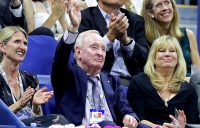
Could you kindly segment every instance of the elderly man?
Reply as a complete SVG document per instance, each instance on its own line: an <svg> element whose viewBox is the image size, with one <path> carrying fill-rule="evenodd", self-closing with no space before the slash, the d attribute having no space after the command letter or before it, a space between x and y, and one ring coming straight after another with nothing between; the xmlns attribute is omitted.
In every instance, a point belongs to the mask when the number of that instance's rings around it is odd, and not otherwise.
<svg viewBox="0 0 200 128"><path fill-rule="evenodd" d="M101 72L102 67L103 67L106 55L106 46L103 42L103 39L100 35L96 30L90 30L80 33L76 40L77 32L76 34L80 21L79 14L77 8L69 11L70 18L72 22L72 26L69 30L65 32L63 37L59 43L55 54L55 58L52 69L52 73L51 77L57 105L59 112L65 116L70 122L76 125L87 125L95 123L99 123L102 127L105 125L115 125L114 122L118 124L126 126L130 128L136 128L138 125L138 119L137 117L130 107L120 85L119 78L106 73ZM71 55L73 49L74 49L76 62L75 63Z"/></svg>

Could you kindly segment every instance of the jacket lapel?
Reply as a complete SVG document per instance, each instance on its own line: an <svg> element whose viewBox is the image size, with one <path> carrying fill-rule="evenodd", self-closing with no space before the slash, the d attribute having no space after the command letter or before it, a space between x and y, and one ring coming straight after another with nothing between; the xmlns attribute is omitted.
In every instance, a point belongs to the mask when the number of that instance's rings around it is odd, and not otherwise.
<svg viewBox="0 0 200 128"><path fill-rule="evenodd" d="M82 100L85 107L86 98L87 90L87 82L88 78L87 74L83 69L78 66L77 65L78 71L77 69L77 74L80 76L76 78L79 78L77 79L78 83L78 85L81 85L76 87L78 88L76 89L80 89L80 90L82 94Z"/></svg>
<svg viewBox="0 0 200 128"><path fill-rule="evenodd" d="M96 20L92 23L95 23L97 27L97 30L100 32L101 36L104 36L107 32L108 31L106 22L98 7L99 6L97 6L92 13L93 13L94 18L92 19Z"/></svg>
<svg viewBox="0 0 200 128"><path fill-rule="evenodd" d="M115 115L113 109L115 102L114 97L115 95L112 88L112 81L110 76L110 80L109 78L105 73L101 72L100 74L102 86L104 93L106 101L112 116L114 120L116 120Z"/></svg>

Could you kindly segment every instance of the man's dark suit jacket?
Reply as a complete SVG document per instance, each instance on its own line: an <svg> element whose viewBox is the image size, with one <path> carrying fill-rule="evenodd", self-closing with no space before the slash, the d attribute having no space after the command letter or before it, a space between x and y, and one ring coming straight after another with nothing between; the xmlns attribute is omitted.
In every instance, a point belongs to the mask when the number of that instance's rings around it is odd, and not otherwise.
<svg viewBox="0 0 200 128"><path fill-rule="evenodd" d="M82 124L82 119L84 118L85 114L85 105L86 101L87 85L88 77L86 72L80 67L76 64L70 59L70 55L73 48L73 44L67 44L62 41L64 39L61 39L61 41L58 45L55 55L55 58L52 69L52 73L51 78L52 82L57 106L60 114L64 115L69 121L71 123L78 125ZM135 114L130 107L127 101L126 97L123 92L121 86L119 87L120 83L118 77L115 77L102 72L100 74L102 87L106 98L107 103L111 113L114 122L122 122L119 118L119 117L123 118L125 114L133 115L136 119L137 118Z"/></svg>
<svg viewBox="0 0 200 128"><path fill-rule="evenodd" d="M129 27L127 31L128 36L134 39L136 43L134 49L133 54L131 58L129 58L124 54L126 53L122 53L127 68L129 72L132 76L138 73L143 71L143 69L144 65L145 65L149 50L147 40L145 36L144 21L142 17L136 14L131 12L124 9L120 9L120 11L126 15L129 20ZM108 32L106 22L98 7L89 7L81 12L82 17L81 22L79 29L79 33L80 32L88 30L95 30L99 31L102 37ZM114 57L113 50L112 48L107 52L106 59L103 69L105 71L110 72L112 67L114 63Z"/></svg>
<svg viewBox="0 0 200 128"><path fill-rule="evenodd" d="M194 87L197 93L198 99L198 104L199 116L200 119L200 72L198 72L194 74L191 76L190 82Z"/></svg>

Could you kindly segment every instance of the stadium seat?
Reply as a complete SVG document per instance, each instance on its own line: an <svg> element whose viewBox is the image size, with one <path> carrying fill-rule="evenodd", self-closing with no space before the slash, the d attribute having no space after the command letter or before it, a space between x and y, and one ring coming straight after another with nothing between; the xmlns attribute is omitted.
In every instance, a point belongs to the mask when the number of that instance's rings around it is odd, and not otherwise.
<svg viewBox="0 0 200 128"><path fill-rule="evenodd" d="M51 81L50 77L52 64L55 52L58 42L53 38L49 36L41 35L32 35L28 37L28 50L26 56L24 60L21 64L20 66L20 70L25 71L31 74L37 75L37 76L39 80L40 88L47 87L49 91L53 90L51 85ZM56 108L54 96L53 96L47 104L42 105L43 113L45 115L52 114L56 114Z"/></svg>
<svg viewBox="0 0 200 128"><path fill-rule="evenodd" d="M28 72L29 73L34 74L49 75L51 74L51 70L53 59L58 42L52 37L49 36L39 35L28 36L28 50L25 58L21 64L20 67L20 69Z"/></svg>
<svg viewBox="0 0 200 128"><path fill-rule="evenodd" d="M9 108L0 98L0 117L1 115L0 123L0 127L9 128L14 128L12 127L20 128L25 127L24 123L18 119L18 118Z"/></svg>

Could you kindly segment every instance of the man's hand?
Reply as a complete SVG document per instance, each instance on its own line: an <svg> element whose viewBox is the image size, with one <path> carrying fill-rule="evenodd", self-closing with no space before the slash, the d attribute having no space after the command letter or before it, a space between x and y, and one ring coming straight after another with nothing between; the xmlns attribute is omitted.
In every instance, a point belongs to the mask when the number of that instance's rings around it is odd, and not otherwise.
<svg viewBox="0 0 200 128"><path fill-rule="evenodd" d="M118 16L116 16L113 14L111 14L111 17L109 25L108 30L107 36L109 40L113 42L116 39L121 40L122 36L123 38L125 33L126 32L129 25L128 20L124 13L119 14Z"/></svg>
<svg viewBox="0 0 200 128"><path fill-rule="evenodd" d="M123 119L123 120L124 127L132 128L136 128L138 126L138 122L137 121L133 116L129 115L125 115Z"/></svg>
<svg viewBox="0 0 200 128"><path fill-rule="evenodd" d="M125 45L129 44L131 40L131 38L129 36L128 38L127 31L125 31L124 35L122 35L120 39L119 39L122 44Z"/></svg>

